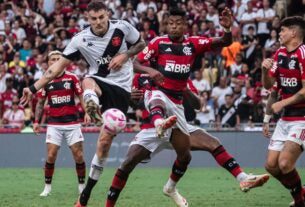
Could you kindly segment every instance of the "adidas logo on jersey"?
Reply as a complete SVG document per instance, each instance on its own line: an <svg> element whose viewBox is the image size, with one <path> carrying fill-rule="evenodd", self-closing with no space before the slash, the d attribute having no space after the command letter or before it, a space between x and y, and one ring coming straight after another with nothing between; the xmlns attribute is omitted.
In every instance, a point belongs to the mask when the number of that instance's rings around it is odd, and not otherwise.
<svg viewBox="0 0 305 207"><path fill-rule="evenodd" d="M168 48L164 51L167 52L172 52L171 48Z"/></svg>
<svg viewBox="0 0 305 207"><path fill-rule="evenodd" d="M51 85L49 88L49 90L52 90L54 87Z"/></svg>

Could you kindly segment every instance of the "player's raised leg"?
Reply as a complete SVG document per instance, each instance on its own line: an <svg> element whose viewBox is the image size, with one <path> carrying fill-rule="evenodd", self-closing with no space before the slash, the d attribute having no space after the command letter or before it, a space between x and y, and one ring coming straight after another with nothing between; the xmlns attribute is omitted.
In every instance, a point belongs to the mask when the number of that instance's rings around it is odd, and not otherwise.
<svg viewBox="0 0 305 207"><path fill-rule="evenodd" d="M99 97L101 96L102 92L98 85L96 83L94 79L90 78L85 78L82 82L82 87L84 91L83 96L85 104L85 109L87 114L88 113L91 118L97 125L101 125L103 121L101 116L100 109Z"/></svg>
<svg viewBox="0 0 305 207"><path fill-rule="evenodd" d="M55 162L57 157L57 153L60 147L60 146L51 143L47 143L47 158L45 164L44 170L45 180L45 186L43 192L39 195L43 197L50 195L51 191L51 187L53 175L54 174Z"/></svg>
<svg viewBox="0 0 305 207"><path fill-rule="evenodd" d="M214 158L217 163L235 177L240 184L240 188L244 193L253 188L261 186L269 180L269 174L255 175L250 175L244 172L238 163L232 155L228 153L224 146L222 146L219 140L204 130L195 127L191 127L195 130L190 131L190 135L191 149L193 151L208 151Z"/></svg>

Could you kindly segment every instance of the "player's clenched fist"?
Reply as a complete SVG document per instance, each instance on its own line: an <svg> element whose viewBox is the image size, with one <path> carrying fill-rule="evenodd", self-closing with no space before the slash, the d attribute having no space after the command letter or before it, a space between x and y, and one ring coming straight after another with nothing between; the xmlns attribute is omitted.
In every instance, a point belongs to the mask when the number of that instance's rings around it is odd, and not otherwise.
<svg viewBox="0 0 305 207"><path fill-rule="evenodd" d="M274 60L270 58L265 59L262 63L262 66L265 71L267 69L268 70L272 67Z"/></svg>

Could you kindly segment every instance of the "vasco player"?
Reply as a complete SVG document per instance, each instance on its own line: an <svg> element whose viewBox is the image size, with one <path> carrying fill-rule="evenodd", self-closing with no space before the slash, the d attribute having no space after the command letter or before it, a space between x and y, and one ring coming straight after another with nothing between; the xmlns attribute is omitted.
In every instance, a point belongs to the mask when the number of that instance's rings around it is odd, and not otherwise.
<svg viewBox="0 0 305 207"><path fill-rule="evenodd" d="M170 142L170 133L171 129L167 132L167 136L162 139L157 138L154 126L148 121L149 117L145 115L143 122L143 129L136 135L134 140L130 144L126 157L117 171L113 179L111 188L110 188L106 204L106 207L111 207L115 205L120 193L123 189L131 172L141 162L146 162L156 154L164 149L172 149ZM230 172L240 183L240 187L242 191L246 192L251 189L263 185L269 179L269 175L249 175L242 170L236 161L225 149L217 138L211 135L201 128L193 126L188 124L187 127L190 134L190 143L192 151L208 151L214 158L218 164ZM153 85L153 81L145 74L136 74L133 83L134 88L131 94L132 99L139 102L143 101L143 95L145 90L150 90ZM189 81L188 89L184 93L184 99L188 99L189 103L191 103L192 107L199 106L200 109L200 99L195 95L196 91L195 87L191 86L193 82ZM143 114L148 115L150 114L143 110Z"/></svg>
<svg viewBox="0 0 305 207"><path fill-rule="evenodd" d="M277 123L275 130L271 138L268 150L268 155L266 163L266 170L271 173L274 177L280 181L283 186L289 189L294 200L294 206L301 207L305 206L300 177L295 167L295 163L303 151L305 142L305 84L305 45L302 43L305 36L305 20L301 17L295 16L283 19L281 23L281 28L279 40L282 46L275 54L273 59L265 59L262 64L263 68L262 79L264 87L270 89L276 81L281 95L281 100L272 105L273 112L277 113L283 110L282 118Z"/></svg>
<svg viewBox="0 0 305 207"><path fill-rule="evenodd" d="M76 170L79 184L78 188L80 194L84 187L86 169L83 154L83 144L84 138L81 131L80 123L78 122L77 109L75 102L75 95L79 97L80 103L84 107L83 97L82 96L83 91L78 79L74 74L64 71L60 74L43 89L38 94L38 100L35 112L35 121L32 128L37 135L40 131L39 120L42 115L46 98L50 109L50 115L48 118L48 123L46 136L47 150L47 157L44 170L45 176L45 186L43 191L39 196L48 196L51 192L51 184L54 171L55 162L56 160L58 151L61 145L62 140L65 139L71 151L76 164ZM53 51L48 54L48 65L50 66L60 59L62 53L59 51ZM85 118L85 122L90 121L90 118L86 113Z"/></svg>
<svg viewBox="0 0 305 207"><path fill-rule="evenodd" d="M172 134L171 143L177 154L177 158L173 165L172 172L168 181L164 188L164 193L169 196L177 203L178 200L184 200L180 194L176 191L176 184L184 174L191 159L189 134L182 104L182 92L186 87L188 78L190 74L190 69L196 56L212 49L219 47L231 45L232 39L231 29L232 21L232 15L229 9L225 8L220 16L220 23L224 28L225 32L223 36L219 38L189 37L183 35L187 24L186 15L184 11L177 9L171 9L168 21L168 35L157 37L150 42L147 47L139 54L137 59L141 63L155 59L157 64L156 69L151 68L147 68L148 73L158 70L164 77L164 81L158 84L157 90L145 91L145 106L150 112L151 120L155 127L158 137L162 138L165 130L173 126L174 128ZM177 204L181 206L187 205Z"/></svg>
<svg viewBox="0 0 305 207"><path fill-rule="evenodd" d="M73 60L77 59L82 55L89 65L89 76L83 80L82 85L84 92L84 101L86 106L85 110L96 122L101 122L101 118L99 115L99 105L102 104L102 111L111 108L117 108L125 114L128 108L133 72L133 66L130 58L145 48L145 42L141 39L140 34L136 29L127 22L123 20L109 20L108 9L102 1L91 1L88 5L87 9L90 26L75 35L65 49L62 56L59 61L50 67L46 72L44 76L33 85L24 89L24 93L22 99L22 103L27 103L32 94L52 80ZM88 180L86 186L79 199L81 205L85 206L87 203L93 188L97 182L103 170L113 139L115 135L107 133L104 129L102 129L97 143L96 153L92 161ZM127 47L128 42L130 47Z"/></svg>

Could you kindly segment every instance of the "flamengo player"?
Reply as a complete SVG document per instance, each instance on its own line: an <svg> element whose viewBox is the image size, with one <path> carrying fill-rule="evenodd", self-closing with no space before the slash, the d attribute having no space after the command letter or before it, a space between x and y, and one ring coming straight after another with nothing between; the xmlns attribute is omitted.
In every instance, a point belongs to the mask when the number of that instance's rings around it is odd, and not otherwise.
<svg viewBox="0 0 305 207"><path fill-rule="evenodd" d="M38 101L35 112L35 121L33 125L33 130L37 135L39 132L39 119L42 115L45 101L46 99L50 107L50 115L48 118L48 123L46 136L47 150L47 157L44 170L45 176L45 187L40 196L48 196L51 192L51 184L54 171L54 167L58 151L61 145L62 140L65 139L71 151L76 164L76 170L79 184L78 188L80 194L84 187L86 169L83 154L83 144L84 138L82 134L80 123L76 120L78 119L74 96L77 95L79 98L83 108L84 104L82 96L83 91L81 88L79 80L74 74L64 71L60 74L43 89L38 94ZM50 66L60 59L62 53L59 51L53 51L48 54L48 65ZM85 122L90 121L90 118L86 113L85 118Z"/></svg>
<svg viewBox="0 0 305 207"><path fill-rule="evenodd" d="M283 19L281 23L280 40L282 47L278 49L274 56L274 60L270 59L265 59L262 64L263 68L262 80L264 87L268 89L272 87L275 82L277 82L277 87L281 94L282 100L277 102L272 105L273 112L277 113L284 109L281 119L277 123L275 130L271 138L268 150L268 155L266 165L266 170L271 173L274 177L280 181L283 186L289 189L294 200L294 206L299 207L304 207L304 193L302 189L300 177L295 167L296 162L304 149L305 131L305 55L305 45L302 43L305 36L305 20L301 17L295 16Z"/></svg>
<svg viewBox="0 0 305 207"><path fill-rule="evenodd" d="M169 139L171 128L164 139L158 139L156 136L155 129L153 125L149 123L149 114L146 110L142 113L148 115L144 119L143 129L137 134L132 142L131 142L125 159L117 171L113 179L111 187L109 191L106 207L110 207L114 206L119 196L125 185L130 174L137 165L138 164L143 161L145 162L164 149L172 149ZM246 192L251 189L263 185L269 179L269 175L266 174L262 175L249 175L244 172L236 161L226 150L221 144L219 140L201 128L187 124L188 130L190 134L190 140L191 150L198 151L208 151L214 158L218 164L230 172L240 183L240 187L243 192ZM143 94L145 90L151 90L153 86L152 80L145 74L136 74L133 83L134 88L131 97L141 101ZM188 81L188 87L191 89L184 92L184 98L187 98L195 107L196 105L200 107L200 99L192 94L196 92L196 88L192 86L192 82Z"/></svg>
<svg viewBox="0 0 305 207"><path fill-rule="evenodd" d="M102 1L95 0L90 2L87 9L90 26L75 35L65 49L61 58L47 70L43 77L33 85L23 90L23 96L20 103L26 104L30 99L32 94L44 86L58 75L71 61L76 60L83 56L90 66L89 69L89 75L83 80L82 85L84 92L84 101L86 106L85 110L91 117L94 121L101 122L99 103L104 111L110 108L115 108L120 110L125 114L127 110L130 96L133 72L133 66L130 58L145 48L145 43L141 38L140 33L130 24L123 20L109 20L109 13L108 9ZM105 129L101 129L97 144L96 152L92 160L88 180L76 206L86 206L92 190L96 184L104 168L112 142L115 135L108 133ZM128 42L130 47L127 46Z"/></svg>
<svg viewBox="0 0 305 207"><path fill-rule="evenodd" d="M190 138L182 104L182 94L187 86L187 81L191 71L191 67L197 55L217 47L227 46L231 44L232 40L232 35L230 29L232 22L232 15L228 8L224 9L220 18L220 23L225 29L225 33L223 37L219 38L189 37L183 36L187 25L186 12L177 8L171 10L168 21L168 35L157 37L151 41L148 45L138 56L138 60L141 64L151 60L156 60L157 69L147 68L146 72L150 74L154 71L159 71L164 77L164 81L159 84L157 90L145 91L145 106L150 113L152 123L154 124L158 137L162 138L166 130L174 125L171 139L171 143L177 154L177 158L173 165L172 172L168 181L164 188L163 192L167 195L172 198L175 203L179 206L188 206L187 201L176 191L176 184L184 174L191 159L190 148Z"/></svg>

